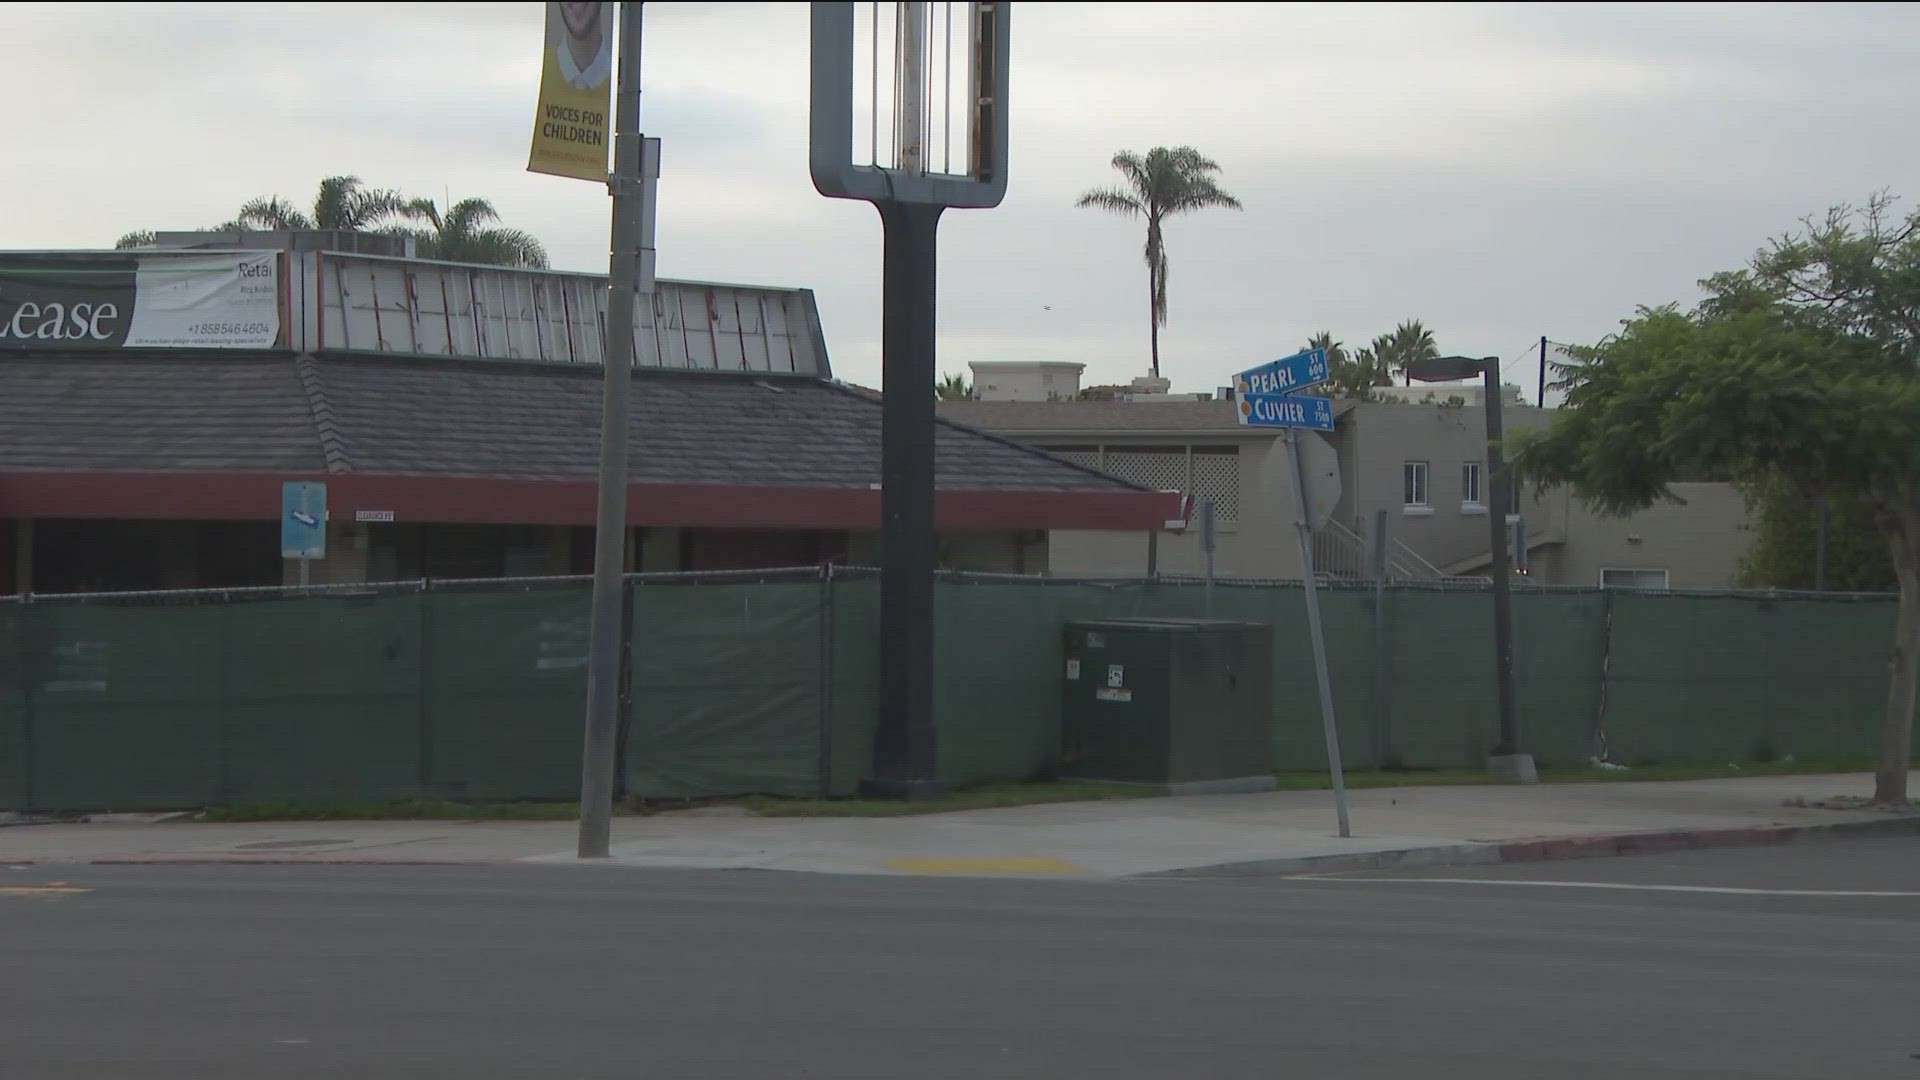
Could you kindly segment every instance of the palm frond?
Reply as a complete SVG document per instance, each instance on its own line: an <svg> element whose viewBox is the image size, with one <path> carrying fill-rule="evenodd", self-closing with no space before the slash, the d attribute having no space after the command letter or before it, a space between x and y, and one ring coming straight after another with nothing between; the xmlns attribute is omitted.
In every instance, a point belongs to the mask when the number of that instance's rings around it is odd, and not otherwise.
<svg viewBox="0 0 1920 1080"><path fill-rule="evenodd" d="M314 223L307 215L287 201L277 196L249 200L239 209L234 223L244 227L265 230L302 230L314 228Z"/></svg>
<svg viewBox="0 0 1920 1080"><path fill-rule="evenodd" d="M1076 200L1075 207L1100 209L1126 217L1133 217L1145 214L1148 209L1135 196L1115 188L1091 189L1083 194Z"/></svg>

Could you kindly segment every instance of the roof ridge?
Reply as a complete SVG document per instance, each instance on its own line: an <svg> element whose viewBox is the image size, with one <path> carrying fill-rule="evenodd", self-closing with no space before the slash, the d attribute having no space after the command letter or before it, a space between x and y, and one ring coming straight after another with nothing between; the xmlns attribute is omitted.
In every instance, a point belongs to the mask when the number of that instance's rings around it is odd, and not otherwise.
<svg viewBox="0 0 1920 1080"><path fill-rule="evenodd" d="M312 354L302 353L295 357L294 365L313 415L322 453L328 474L337 475L353 472L353 466L334 414L318 364Z"/></svg>
<svg viewBox="0 0 1920 1080"><path fill-rule="evenodd" d="M1067 467L1077 472L1120 484L1141 491L1155 490L1126 479L1087 466L1047 450L940 414L936 403L935 424L966 433ZM882 404L884 391L878 394L837 381L832 381L827 384L841 393L875 404Z"/></svg>

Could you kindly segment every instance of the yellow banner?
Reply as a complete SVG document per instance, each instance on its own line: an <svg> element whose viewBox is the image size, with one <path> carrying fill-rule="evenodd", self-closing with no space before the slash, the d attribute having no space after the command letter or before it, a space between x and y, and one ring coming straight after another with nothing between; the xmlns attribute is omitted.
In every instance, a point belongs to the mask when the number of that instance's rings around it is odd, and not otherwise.
<svg viewBox="0 0 1920 1080"><path fill-rule="evenodd" d="M614 3L549 2L547 6L546 30L539 100L528 171L605 182L609 172L608 154L610 123L609 110L613 77Z"/></svg>

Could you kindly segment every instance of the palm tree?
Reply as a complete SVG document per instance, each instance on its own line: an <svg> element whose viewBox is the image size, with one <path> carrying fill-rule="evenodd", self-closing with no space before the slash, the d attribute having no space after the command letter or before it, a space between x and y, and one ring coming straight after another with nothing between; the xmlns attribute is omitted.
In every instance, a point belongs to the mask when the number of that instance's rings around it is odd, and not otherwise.
<svg viewBox="0 0 1920 1080"><path fill-rule="evenodd" d="M414 237L419 257L445 261L543 269L548 266L548 256L542 244L530 234L518 229L489 226L501 219L488 199L469 197L452 204L443 216L431 199L410 200L400 211L402 215L426 221L431 229L409 229L394 226L389 231Z"/></svg>
<svg viewBox="0 0 1920 1080"><path fill-rule="evenodd" d="M1439 354L1432 332L1425 328L1420 320L1414 319L1400 323L1393 332L1376 339L1375 353L1383 363L1381 374L1387 380L1380 385L1390 385L1393 378L1403 375L1410 365L1419 361L1437 358Z"/></svg>
<svg viewBox="0 0 1920 1080"><path fill-rule="evenodd" d="M1167 262L1163 236L1163 221L1178 214L1213 207L1241 208L1241 202L1218 186L1213 176L1221 167L1189 146L1171 148L1157 147L1142 155L1127 151L1116 152L1110 163L1127 181L1123 187L1091 189L1080 196L1075 206L1099 208L1128 218L1145 218L1147 229L1144 257L1149 271L1151 376L1159 378L1158 332L1167 320Z"/></svg>
<svg viewBox="0 0 1920 1080"><path fill-rule="evenodd" d="M236 221L241 227L267 230L370 230L395 218L419 219L418 201L410 202L391 190L366 188L357 176L341 175L321 179L309 216L290 201L277 196L252 199L241 207Z"/></svg>
<svg viewBox="0 0 1920 1080"><path fill-rule="evenodd" d="M1301 351L1324 349L1327 355L1330 378L1321 393L1365 400L1370 396L1369 388L1374 384L1370 357L1364 362L1348 354L1343 343L1335 340L1331 332L1323 331L1311 336Z"/></svg>
<svg viewBox="0 0 1920 1080"><path fill-rule="evenodd" d="M972 399L972 388L962 374L949 374L944 376L936 386L936 398L940 401L965 401Z"/></svg>

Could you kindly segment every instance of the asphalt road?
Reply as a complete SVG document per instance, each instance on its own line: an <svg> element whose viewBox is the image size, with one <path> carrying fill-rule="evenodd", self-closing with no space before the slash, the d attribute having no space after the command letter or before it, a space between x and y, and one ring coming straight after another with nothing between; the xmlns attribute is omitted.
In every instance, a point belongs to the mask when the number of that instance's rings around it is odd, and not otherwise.
<svg viewBox="0 0 1920 1080"><path fill-rule="evenodd" d="M1527 1078L1756 1077L1920 1080L1920 897L1661 891L1668 887L1920 892L1920 840L1910 838L1307 881L1274 879L1013 882L561 867L97 867L0 869L0 1076L28 1078L256 1079L264 1077L813 1078ZM1627 889L1501 884L1516 880L1653 886Z"/></svg>

